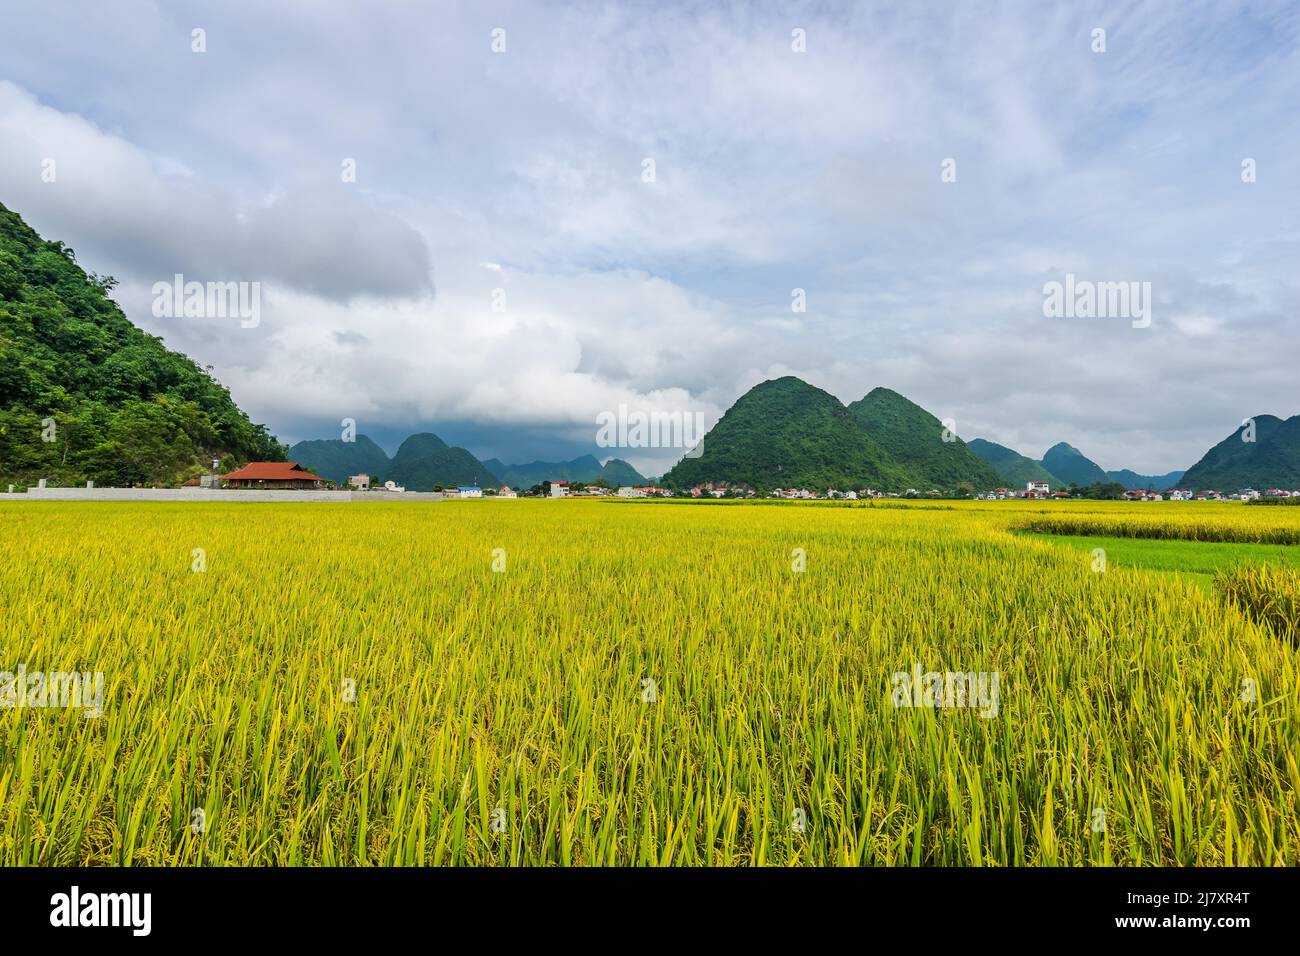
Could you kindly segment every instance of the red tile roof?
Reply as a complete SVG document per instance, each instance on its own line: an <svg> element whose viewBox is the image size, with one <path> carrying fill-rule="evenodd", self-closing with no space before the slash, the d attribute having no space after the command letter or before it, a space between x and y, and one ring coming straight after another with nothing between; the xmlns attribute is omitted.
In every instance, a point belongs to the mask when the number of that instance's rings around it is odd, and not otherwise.
<svg viewBox="0 0 1300 956"><path fill-rule="evenodd" d="M316 475L294 462L253 462L242 468L222 476L223 480L303 480L307 481L322 480Z"/></svg>

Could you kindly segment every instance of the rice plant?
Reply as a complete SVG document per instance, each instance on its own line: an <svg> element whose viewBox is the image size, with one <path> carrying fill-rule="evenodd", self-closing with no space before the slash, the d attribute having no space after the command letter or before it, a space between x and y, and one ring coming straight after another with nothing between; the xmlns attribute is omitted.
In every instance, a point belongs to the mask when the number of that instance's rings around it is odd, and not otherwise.
<svg viewBox="0 0 1300 956"><path fill-rule="evenodd" d="M1300 573L1291 570L1268 567L1241 567L1221 572L1216 576L1215 585L1233 605L1241 609L1247 616L1271 629L1280 638L1300 647Z"/></svg>

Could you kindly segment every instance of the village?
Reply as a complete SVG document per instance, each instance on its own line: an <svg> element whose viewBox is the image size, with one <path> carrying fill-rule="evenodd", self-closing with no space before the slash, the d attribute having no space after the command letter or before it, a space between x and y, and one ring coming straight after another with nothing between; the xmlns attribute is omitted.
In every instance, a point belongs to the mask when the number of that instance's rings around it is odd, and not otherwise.
<svg viewBox="0 0 1300 956"><path fill-rule="evenodd" d="M391 480L381 482L364 473L349 476L343 488L294 462L253 462L225 474L217 474L215 460L212 472L186 481L181 489L97 488L89 481L84 488L53 488L43 479L25 493L28 498L103 500L163 494L176 500L213 500L212 492L222 493L223 500L242 500L250 492L291 492L305 500L418 500L618 497L623 498L756 499L761 493L745 483L708 482L681 489L671 489L654 484L613 488L601 482L546 481L526 489L475 485L435 486L431 492L413 492ZM813 490L805 487L773 488L764 495L767 499L852 501L882 499L971 499L985 501L1018 500L1063 500L1098 497L1087 489L1053 490L1047 481L1028 481L1023 489L1000 487L984 492L955 491L936 488L887 491L870 488ZM1172 489L1166 491L1131 489L1105 496L1135 502L1184 501L1243 501L1300 498L1300 490L1246 488L1235 491ZM10 484L6 499L17 497L15 486Z"/></svg>
<svg viewBox="0 0 1300 956"><path fill-rule="evenodd" d="M533 489L520 491L503 486L499 489L465 486L441 491L444 496L452 498L582 497L755 499L759 496L756 490L746 485L721 482L709 482L676 491L655 485L622 487L613 489L601 485L555 481ZM967 497L977 500L1069 500L1088 496L1063 490L1052 491L1048 482L1032 481L1023 489L997 488L987 492L965 495L934 488L923 492L913 488L898 492L873 489L843 490L828 488L823 492L797 487L771 489L765 497L771 499L806 500L934 499ZM1263 492L1247 488L1229 494L1209 489L1195 492L1185 489L1174 489L1164 492L1145 489L1131 489L1123 492L1122 500L1137 502L1176 501L1246 501L1264 498L1300 498L1300 490L1269 489Z"/></svg>

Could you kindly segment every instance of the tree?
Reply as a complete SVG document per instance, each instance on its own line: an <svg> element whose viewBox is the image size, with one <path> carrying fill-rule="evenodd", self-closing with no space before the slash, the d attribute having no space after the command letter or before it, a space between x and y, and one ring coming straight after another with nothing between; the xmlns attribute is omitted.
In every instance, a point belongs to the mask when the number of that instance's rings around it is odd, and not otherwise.
<svg viewBox="0 0 1300 956"><path fill-rule="evenodd" d="M1093 500L1122 500L1126 489L1123 484L1112 482L1092 483L1080 489L1072 485L1070 489L1071 495Z"/></svg>

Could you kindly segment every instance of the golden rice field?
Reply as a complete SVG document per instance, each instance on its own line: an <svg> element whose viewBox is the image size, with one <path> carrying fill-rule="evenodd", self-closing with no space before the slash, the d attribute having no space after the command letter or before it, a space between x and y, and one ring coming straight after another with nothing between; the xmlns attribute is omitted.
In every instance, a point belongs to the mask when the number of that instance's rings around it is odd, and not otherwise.
<svg viewBox="0 0 1300 956"><path fill-rule="evenodd" d="M0 505L0 670L104 672L104 712L16 706L0 709L0 865L336 865L1296 865L1300 856L1300 651L1263 617L1171 574L1120 568L1094 573L1088 554L1010 531L1043 512L1297 530L1300 510L1233 505L967 504L919 507L482 500L435 504L335 505L29 503ZM891 675L913 670L998 673L996 716L969 707L895 707Z"/></svg>

